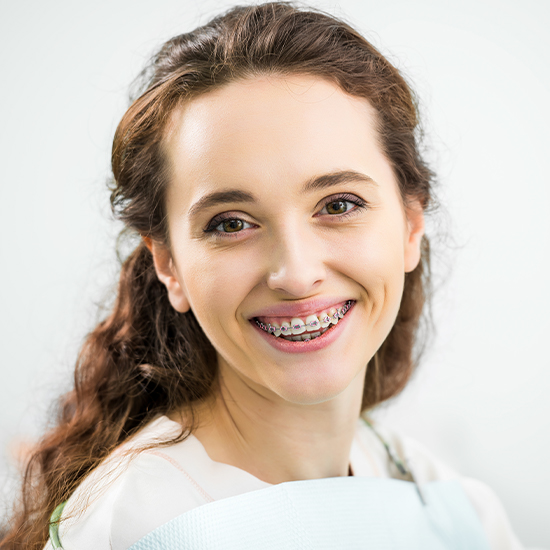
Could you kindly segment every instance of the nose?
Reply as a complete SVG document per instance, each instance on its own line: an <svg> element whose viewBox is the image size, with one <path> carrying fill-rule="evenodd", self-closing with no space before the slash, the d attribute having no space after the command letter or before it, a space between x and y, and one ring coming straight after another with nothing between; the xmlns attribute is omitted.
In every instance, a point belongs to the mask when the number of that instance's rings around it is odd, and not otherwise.
<svg viewBox="0 0 550 550"><path fill-rule="evenodd" d="M326 267L324 261L324 254L322 242L306 230L296 231L287 230L283 233L279 232L273 237L274 243L270 255L267 285L270 289L296 298L306 297L316 290L326 277Z"/></svg>

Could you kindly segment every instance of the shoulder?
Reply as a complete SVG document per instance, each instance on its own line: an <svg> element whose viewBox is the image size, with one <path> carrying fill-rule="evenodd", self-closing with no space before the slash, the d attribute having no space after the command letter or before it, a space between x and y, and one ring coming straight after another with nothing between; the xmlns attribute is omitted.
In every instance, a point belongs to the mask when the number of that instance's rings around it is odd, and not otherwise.
<svg viewBox="0 0 550 550"><path fill-rule="evenodd" d="M212 500L194 476L189 474L173 456L176 446L179 460L187 455L192 459L197 450L197 442L190 438L171 447L160 446L132 454L130 445L125 446L110 457L84 480L69 500L65 508L59 530L61 542L65 550L113 550L126 549L147 533L178 515ZM131 443L136 447L147 443L152 435L167 439L175 436L173 423L164 417L144 429L143 434Z"/></svg>
<svg viewBox="0 0 550 550"><path fill-rule="evenodd" d="M359 476L390 477L402 477L396 466L395 462L406 463L414 473L416 480L420 483L426 483L432 481L444 481L458 478L459 474L452 468L439 459L420 443L411 438L377 423L369 420L368 424L360 418L358 422L352 449L352 463Z"/></svg>
<svg viewBox="0 0 550 550"><path fill-rule="evenodd" d="M376 422L369 422L370 426L361 420L357 427L356 440L361 442L364 450L370 452L377 460L380 467L381 477L393 477L394 469L389 453L393 453L397 459L407 463L414 474L416 480L420 483L427 483L433 481L446 481L460 478L459 473L450 466L440 459L421 443L410 437Z"/></svg>
<svg viewBox="0 0 550 550"><path fill-rule="evenodd" d="M509 520L500 500L492 489L487 485L479 480L463 476L433 453L419 441L376 423L373 424L373 429L361 421L357 429L356 439L363 442L364 446L368 445L374 458L378 461L382 477L392 477L392 465L382 441L386 443L411 469L416 480L420 485L435 481L458 481L480 520L492 548L500 550L521 550L523 547L513 532Z"/></svg>

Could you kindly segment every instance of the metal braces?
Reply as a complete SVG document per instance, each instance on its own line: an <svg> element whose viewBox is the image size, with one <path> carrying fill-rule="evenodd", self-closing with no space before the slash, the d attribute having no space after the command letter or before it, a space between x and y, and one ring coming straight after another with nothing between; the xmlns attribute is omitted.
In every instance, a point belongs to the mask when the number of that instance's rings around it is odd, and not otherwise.
<svg viewBox="0 0 550 550"><path fill-rule="evenodd" d="M302 328L307 328L308 325L314 328L320 325L320 320L316 320L304 325L297 324L289 327L283 326L279 327L281 334L285 334L292 329L298 330ZM336 311L332 317L334 320L343 318L343 317L351 307L353 302L350 300L343 306ZM258 326L263 330L268 333L272 334L278 329L269 323L267 325L261 322L256 319L255 321ZM331 321L331 317L327 314L321 321L327 323Z"/></svg>

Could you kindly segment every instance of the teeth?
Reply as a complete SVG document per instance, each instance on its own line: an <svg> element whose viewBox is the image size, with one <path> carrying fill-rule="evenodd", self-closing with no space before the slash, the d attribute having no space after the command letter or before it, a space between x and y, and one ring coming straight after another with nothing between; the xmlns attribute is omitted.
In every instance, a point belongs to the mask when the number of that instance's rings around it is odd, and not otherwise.
<svg viewBox="0 0 550 550"><path fill-rule="evenodd" d="M306 322L306 331L310 332L314 332L318 329L320 324L318 319L316 315L311 315L307 317Z"/></svg>
<svg viewBox="0 0 550 550"><path fill-rule="evenodd" d="M293 335L299 335L306 331L306 328L304 322L299 318L292 318L291 323L292 328L291 330Z"/></svg>
<svg viewBox="0 0 550 550"><path fill-rule="evenodd" d="M339 308L331 308L327 311L323 311L318 315L309 315L305 322L300 318L292 318L290 322L282 322L280 327L276 322L266 324L258 320L256 321L263 330L276 337L284 336L286 340L300 341L309 340L317 337L324 333L331 325L336 325L339 319L343 318L352 305L351 301Z"/></svg>
<svg viewBox="0 0 550 550"><path fill-rule="evenodd" d="M278 337L281 335L281 331L279 325L276 323L272 323L269 326L269 330L267 331L273 334L277 337Z"/></svg>
<svg viewBox="0 0 550 550"><path fill-rule="evenodd" d="M307 333L300 335L296 335L284 337L284 339L294 341L309 341L321 335L321 331L314 333L305 332Z"/></svg>
<svg viewBox="0 0 550 550"><path fill-rule="evenodd" d="M328 328L326 328L321 331L319 331L312 333L308 332L304 334L300 335L295 335L283 336L284 340L295 341L306 341L311 340L319 336L328 330Z"/></svg>
<svg viewBox="0 0 550 550"><path fill-rule="evenodd" d="M290 326L291 325L287 322L283 322L281 325L280 330L282 335L290 335L292 334Z"/></svg>
<svg viewBox="0 0 550 550"><path fill-rule="evenodd" d="M323 328L329 327L330 323L331 325L329 316L327 312L324 311L319 315L320 325Z"/></svg>

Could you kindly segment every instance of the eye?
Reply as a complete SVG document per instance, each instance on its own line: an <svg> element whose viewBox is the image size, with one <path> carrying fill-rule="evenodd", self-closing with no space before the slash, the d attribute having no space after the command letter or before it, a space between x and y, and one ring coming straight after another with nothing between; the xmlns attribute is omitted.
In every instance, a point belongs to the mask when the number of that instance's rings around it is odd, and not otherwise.
<svg viewBox="0 0 550 550"><path fill-rule="evenodd" d="M221 236L225 234L238 233L254 225L240 218L232 217L231 216L225 217L216 216L203 231L207 233L217 234Z"/></svg>
<svg viewBox="0 0 550 550"><path fill-rule="evenodd" d="M350 201L338 200L339 201L334 201L327 204L325 206L327 213L332 215L344 213L349 210L354 206Z"/></svg>
<svg viewBox="0 0 550 550"><path fill-rule="evenodd" d="M216 229L221 231L228 232L236 232L240 231L244 228L244 224L243 220L237 219L228 219L230 220L225 220L216 227Z"/></svg>
<svg viewBox="0 0 550 550"><path fill-rule="evenodd" d="M329 197L326 201L323 208L317 213L320 215L338 216L343 218L367 207L367 203L362 199L355 195L347 194Z"/></svg>

